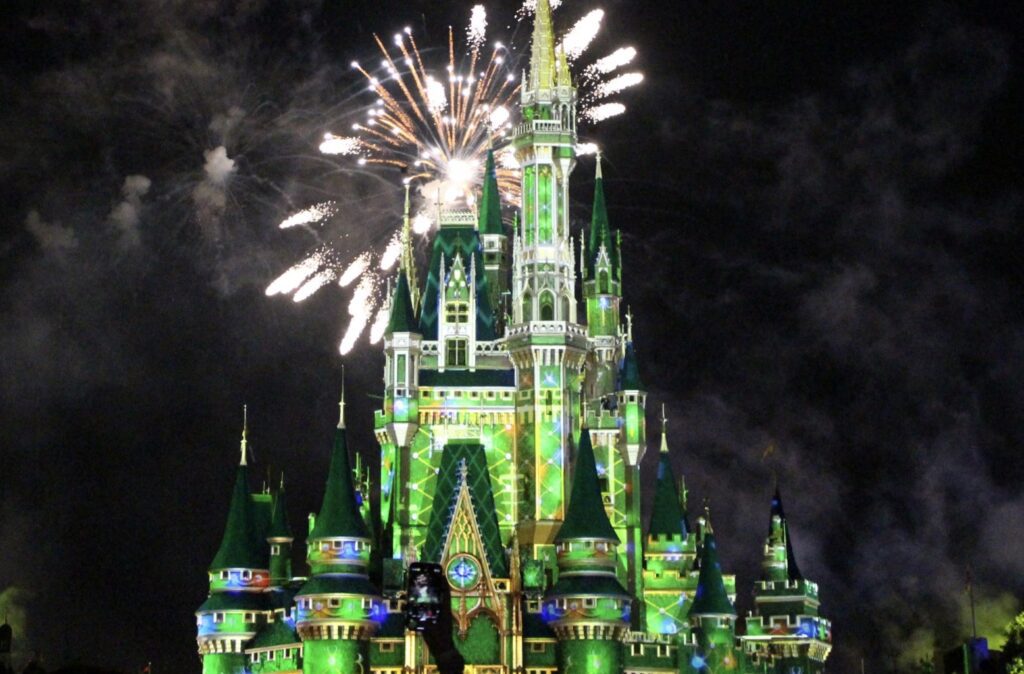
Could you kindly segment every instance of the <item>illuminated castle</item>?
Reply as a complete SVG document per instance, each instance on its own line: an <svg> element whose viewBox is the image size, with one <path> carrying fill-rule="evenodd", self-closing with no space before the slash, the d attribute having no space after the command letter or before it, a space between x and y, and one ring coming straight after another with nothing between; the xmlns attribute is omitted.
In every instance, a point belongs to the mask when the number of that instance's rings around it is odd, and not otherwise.
<svg viewBox="0 0 1024 674"><path fill-rule="evenodd" d="M642 522L640 467L647 448L646 405L629 315L622 324L622 263L618 236L610 229L598 161L590 229L575 243L570 235L569 178L575 164L576 94L565 58L554 46L549 0L538 0L529 73L523 82L520 121L510 142L522 171L522 200L509 223L503 217L491 154L475 209L443 209L422 287L413 265L406 206L405 246L385 336L385 395L374 425L380 448L379 510L371 506L363 471L351 469L342 407L321 511L310 518L305 550L309 577L295 577L291 567L292 532L285 517L284 490L249 493L245 439L223 542L209 569L210 595L196 613L204 674L303 672L307 674L407 674L435 671L423 641L403 626L404 569L416 559L441 563L451 585L457 644L471 670L483 674L605 674L657 672L768 672L781 674L822 672L831 646L830 623L819 615L818 587L798 571L780 496L773 497L761 579L754 586L755 608L741 626L734 608L735 577L723 574L708 512L688 516L685 488L674 479L663 423L652 514Z"/></svg>

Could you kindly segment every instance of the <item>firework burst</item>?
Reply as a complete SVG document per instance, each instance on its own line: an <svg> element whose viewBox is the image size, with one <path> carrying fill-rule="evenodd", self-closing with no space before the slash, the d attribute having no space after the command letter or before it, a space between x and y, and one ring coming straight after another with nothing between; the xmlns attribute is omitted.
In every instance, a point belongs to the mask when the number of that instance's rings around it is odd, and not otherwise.
<svg viewBox="0 0 1024 674"><path fill-rule="evenodd" d="M515 121L520 85L516 74L522 70L518 55L526 52L500 42L487 43L487 12L481 4L472 8L462 48L457 43L455 30L449 28L444 60L436 64L420 49L410 27L395 34L389 43L374 35L379 66L370 67L354 61L351 67L361 75L372 100L362 108L349 136L326 132L318 148L322 154L350 158L359 166L384 167L402 171L407 191L406 216L410 232L421 235L430 231L440 203L459 202L472 208L488 149L505 147ZM339 349L345 355L369 326L371 344L380 341L386 326L388 309L383 277L399 260L405 241L397 234L391 234L384 250L349 251L323 243L276 279L266 288L266 295L289 295L299 303L334 282L343 287L356 283L348 308L349 321ZM594 123L624 113L625 105L605 99L641 82L640 73L615 74L618 69L634 60L636 49L623 47L585 66L579 66L600 31L605 12L595 9L586 13L561 37L560 48L578 74L581 119ZM280 228L323 228L341 218L338 207L330 201L295 212L279 224ZM500 191L507 202L518 203L520 187L519 167L510 149L498 150L496 172ZM419 211L410 214L408 192L412 184L419 189ZM536 0L527 0L516 14L520 21L535 11ZM594 154L598 149L592 142L579 145L579 154ZM562 2L550 0L553 9Z"/></svg>

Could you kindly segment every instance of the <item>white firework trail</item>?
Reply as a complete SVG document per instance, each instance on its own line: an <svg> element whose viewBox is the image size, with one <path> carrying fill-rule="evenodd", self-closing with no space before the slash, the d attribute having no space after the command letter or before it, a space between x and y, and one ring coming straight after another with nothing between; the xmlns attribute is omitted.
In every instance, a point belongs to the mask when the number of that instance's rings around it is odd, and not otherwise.
<svg viewBox="0 0 1024 674"><path fill-rule="evenodd" d="M643 81L644 77L643 73L634 72L620 75L612 79L597 86L594 93L595 99L600 99L620 92L628 88L638 85Z"/></svg>
<svg viewBox="0 0 1024 674"><path fill-rule="evenodd" d="M429 77L426 81L426 92L428 109L435 114L443 112L447 107L447 94L444 86L441 82Z"/></svg>
<svg viewBox="0 0 1024 674"><path fill-rule="evenodd" d="M636 56L637 52L634 47L622 47L608 55L599 59L586 68L583 73L584 77L591 80L596 79L601 75L609 74L619 68L632 62Z"/></svg>
<svg viewBox="0 0 1024 674"><path fill-rule="evenodd" d="M487 24L486 11L483 5L477 5L472 8L470 22L467 31L467 42L473 51L478 51L483 45L486 38L486 30Z"/></svg>
<svg viewBox="0 0 1024 674"><path fill-rule="evenodd" d="M304 283L294 294L292 298L294 302L298 303L302 302L311 296L321 288L334 280L337 274L335 270L328 268L320 271L315 274Z"/></svg>
<svg viewBox="0 0 1024 674"><path fill-rule="evenodd" d="M583 143L575 145L575 151L577 156L584 156L595 155L600 152L599 146L595 143Z"/></svg>
<svg viewBox="0 0 1024 674"><path fill-rule="evenodd" d="M297 226L319 222L334 214L335 210L333 202L324 202L299 211L293 214L284 220L279 224L279 229L286 229Z"/></svg>
<svg viewBox="0 0 1024 674"><path fill-rule="evenodd" d="M308 278L314 274L321 265L320 253L314 253L293 266L282 274L267 287L265 294L269 296L280 294L288 294L292 292L305 282Z"/></svg>
<svg viewBox="0 0 1024 674"><path fill-rule="evenodd" d="M411 223L411 227L414 233L418 235L423 235L429 232L433 225L433 221L430 217L423 213L418 213L413 219Z"/></svg>
<svg viewBox="0 0 1024 674"><path fill-rule="evenodd" d="M581 114L592 123L597 123L622 114L626 111L625 105L618 103L604 103L606 104L597 105L586 110Z"/></svg>
<svg viewBox="0 0 1024 674"><path fill-rule="evenodd" d="M338 286L345 287L349 285L367 271L370 265L371 254L368 252L364 252L355 259L338 279Z"/></svg>
<svg viewBox="0 0 1024 674"><path fill-rule="evenodd" d="M343 338L339 346L339 351L342 356L350 352L367 326L376 304L374 297L374 291L377 283L373 277L367 276L362 278L357 286L349 303L348 310L350 320Z"/></svg>
<svg viewBox="0 0 1024 674"><path fill-rule="evenodd" d="M386 303L378 309L375 319L371 327L370 332L369 340L371 344L378 344L386 331L389 322L390 314L390 303Z"/></svg>
<svg viewBox="0 0 1024 674"><path fill-rule="evenodd" d="M348 136L337 136L328 132L319 146L319 151L324 154L329 155L358 155L362 147L362 142L358 137Z"/></svg>
<svg viewBox="0 0 1024 674"><path fill-rule="evenodd" d="M572 62L579 58L587 49L599 32L604 15L604 11L596 8L579 20L565 36L561 44L562 49L568 61Z"/></svg>
<svg viewBox="0 0 1024 674"><path fill-rule="evenodd" d="M387 247L381 257L379 264L379 268L385 271L391 269L399 259L402 251L401 234L396 232L390 241Z"/></svg>

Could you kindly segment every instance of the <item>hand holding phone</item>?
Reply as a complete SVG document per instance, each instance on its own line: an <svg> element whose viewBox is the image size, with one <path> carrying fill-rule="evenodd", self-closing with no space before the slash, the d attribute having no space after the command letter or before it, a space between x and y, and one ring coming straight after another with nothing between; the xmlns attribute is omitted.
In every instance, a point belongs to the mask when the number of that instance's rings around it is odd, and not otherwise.
<svg viewBox="0 0 1024 674"><path fill-rule="evenodd" d="M409 566L406 600L406 619L407 627L420 633L434 657L440 674L462 674L464 666L463 658L455 646L452 636L453 624L452 620L450 587L440 565L423 562L415 562Z"/></svg>

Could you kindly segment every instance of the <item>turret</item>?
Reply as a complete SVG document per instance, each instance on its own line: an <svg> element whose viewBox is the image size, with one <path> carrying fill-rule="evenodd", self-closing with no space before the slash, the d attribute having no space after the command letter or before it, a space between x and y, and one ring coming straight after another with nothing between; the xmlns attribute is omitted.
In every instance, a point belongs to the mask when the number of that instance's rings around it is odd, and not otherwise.
<svg viewBox="0 0 1024 674"><path fill-rule="evenodd" d="M410 281L404 268L399 273L391 303L391 314L385 334L385 365L386 373L385 404L386 426L390 441L399 447L407 447L418 426L418 379L422 349L422 338L418 330L410 290Z"/></svg>
<svg viewBox="0 0 1024 674"><path fill-rule="evenodd" d="M695 554L695 537L689 533L685 514L673 473L667 438L667 423L663 410L661 445L654 492L654 501L644 547L643 594L645 609L645 626L647 631L662 634L674 634L684 632L687 626L687 593L690 588L688 573L693 564Z"/></svg>
<svg viewBox="0 0 1024 674"><path fill-rule="evenodd" d="M509 269L509 251L508 240L502 219L500 194L497 180L493 150L488 150L479 209L478 229L483 249L483 261L489 296L489 300L498 322L498 335L503 332Z"/></svg>
<svg viewBox="0 0 1024 674"><path fill-rule="evenodd" d="M617 242L612 237L604 194L601 155L597 154L594 195L591 224L588 235L585 239L583 264L581 270L584 280L584 295L587 305L587 319L588 335L592 337L614 337L618 335L621 297L620 267Z"/></svg>
<svg viewBox="0 0 1024 674"><path fill-rule="evenodd" d="M249 489L247 466L247 422L242 431L241 454L224 534L221 544L208 571L210 594L196 612L198 631L197 641L199 652L202 657L204 674L241 674L245 667L244 646L265 623L267 605L265 591L270 586L270 570L266 544L260 537Z"/></svg>
<svg viewBox="0 0 1024 674"><path fill-rule="evenodd" d="M781 671L796 669L812 674L824 672L824 663L831 649L831 623L821 616L817 584L805 579L797 565L787 520L780 492L777 486L771 501L768 534L765 541L761 580L755 584L754 595L755 609L746 619L746 635L742 637L745 653L756 663L765 663Z"/></svg>
<svg viewBox="0 0 1024 674"><path fill-rule="evenodd" d="M0 674L12 674L11 655L12 651L13 631L8 621L5 613L4 622L0 627Z"/></svg>
<svg viewBox="0 0 1024 674"><path fill-rule="evenodd" d="M582 428L580 437L569 504L565 519L555 539L559 580L545 593L543 615L560 643L560 671L573 671L574 662L595 674L618 674L621 670L621 640L630 625L631 598L616 577L616 550L619 540L604 509L589 428Z"/></svg>
<svg viewBox="0 0 1024 674"><path fill-rule="evenodd" d="M294 537L288 520L286 502L284 477L282 473L278 492L274 495L272 519L267 535L267 541L270 546L270 581L272 587L280 587L292 579L292 565L291 554Z"/></svg>
<svg viewBox="0 0 1024 674"><path fill-rule="evenodd" d="M736 611L729 597L719 560L717 546L711 522L710 512L706 511L704 521L704 533L699 558L700 571L696 593L688 614L689 623L696 636L696 652L693 656L702 666L692 665L700 671L705 666L713 672L737 669L741 653L736 650L735 635Z"/></svg>
<svg viewBox="0 0 1024 674"><path fill-rule="evenodd" d="M641 461L646 450L646 392L640 378L638 362L632 339L632 315L627 313L628 329L624 355L621 363L616 390L618 412L623 421L622 430L619 437L620 451L629 465L636 466Z"/></svg>
<svg viewBox="0 0 1024 674"><path fill-rule="evenodd" d="M354 487L342 413L335 435L325 494L320 512L310 516L310 530L307 542L307 559L312 575L296 595L296 629L303 642L303 670L305 674L365 674L368 661L367 643L385 612L379 591L369 582L368 569L371 546L371 534L359 510Z"/></svg>

